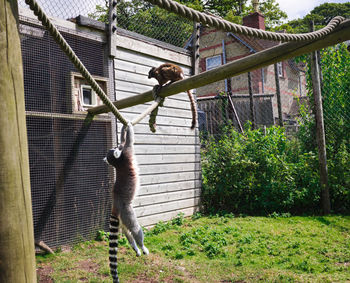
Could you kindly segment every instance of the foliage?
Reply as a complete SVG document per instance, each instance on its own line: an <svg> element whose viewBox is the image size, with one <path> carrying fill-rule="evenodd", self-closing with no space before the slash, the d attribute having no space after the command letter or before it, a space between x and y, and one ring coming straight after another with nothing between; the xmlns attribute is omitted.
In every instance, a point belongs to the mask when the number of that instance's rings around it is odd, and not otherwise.
<svg viewBox="0 0 350 283"><path fill-rule="evenodd" d="M276 213L271 217L233 217L229 214L219 216L201 217L195 220L185 219L181 227L175 226L159 234L146 234L145 243L151 253L147 256L136 257L135 253L129 245L118 249L118 271L121 282L257 282L346 282L350 276L349 264L350 260L349 234L350 230L350 218L342 216L316 217L293 217ZM59 252L53 255L37 256L37 264L40 283L48 276L55 282L112 282L109 272L108 261L108 242L84 242L74 246L71 250ZM45 275L41 279L40 274Z"/></svg>
<svg viewBox="0 0 350 283"><path fill-rule="evenodd" d="M95 240L98 241L108 241L109 239L109 237L110 233L108 232L102 231L104 230L101 230L97 231L97 234Z"/></svg>
<svg viewBox="0 0 350 283"><path fill-rule="evenodd" d="M318 212L320 189L316 155L311 152L303 153L300 146L296 140L288 140L282 128L276 127L268 128L265 133L261 130L250 130L248 126L244 135L237 132L231 128L226 128L219 139L210 139L202 151L202 165L203 185L202 200L206 211L211 212L223 211L253 215L267 215L274 212L280 213L289 212L294 214L313 213Z"/></svg>
<svg viewBox="0 0 350 283"><path fill-rule="evenodd" d="M348 52L345 44L341 44L334 47L327 48L321 52L321 66L323 79L322 82L322 89L324 120L325 127L329 183L331 197L332 209L338 212L350 212L350 103L350 53ZM312 111L303 105L301 116L299 138L304 149L310 151L317 152L315 129L315 122L312 115ZM310 70L307 71L307 89L311 102L313 99L312 84Z"/></svg>
<svg viewBox="0 0 350 283"><path fill-rule="evenodd" d="M119 0L117 7L117 22L119 27L131 31L162 41L178 46L183 47L192 34L193 28L192 22L158 7L152 5L145 1L137 0L132 1L124 0ZM247 15L252 11L252 7L246 5L247 0L208 0L204 1L198 0L177 0L182 4L199 11L208 12L221 17L229 21L242 24L242 16ZM265 17L267 29L280 23L280 20L286 18L286 14L281 10L275 0L267 0L260 3L260 8ZM97 5L95 11L88 15L92 18L107 23L108 21L108 0L105 6Z"/></svg>
<svg viewBox="0 0 350 283"><path fill-rule="evenodd" d="M157 235L166 231L183 225L184 221L184 214L182 213L180 213L176 216L178 217L173 218L172 221L168 222L165 223L161 221L156 224L151 230L146 232L147 235Z"/></svg>
<svg viewBox="0 0 350 283"><path fill-rule="evenodd" d="M309 32L309 27L310 21L314 21L315 27L315 31L323 27L328 24L331 19L336 16L342 16L346 18L350 18L350 2L345 3L325 3L320 5L316 7L308 14L301 19L292 20L285 24L279 26L274 29L277 30L281 30L285 29L288 33L302 33Z"/></svg>
<svg viewBox="0 0 350 283"><path fill-rule="evenodd" d="M185 19L158 7L159 6L153 6L145 1L138 0L134 1L120 0L122 1L118 1L117 12L118 17L117 20L118 27L131 31L162 41L178 46L183 46L190 36L193 30L193 24ZM96 6L96 11L90 14L89 17L108 23L108 8L99 6Z"/></svg>

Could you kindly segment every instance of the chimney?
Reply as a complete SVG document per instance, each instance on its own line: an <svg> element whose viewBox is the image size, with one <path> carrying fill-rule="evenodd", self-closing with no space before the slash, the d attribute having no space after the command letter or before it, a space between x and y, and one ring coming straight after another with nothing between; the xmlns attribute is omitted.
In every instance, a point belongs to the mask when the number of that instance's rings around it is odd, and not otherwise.
<svg viewBox="0 0 350 283"><path fill-rule="evenodd" d="M248 15L243 18L243 25L246 26L259 29L265 30L265 26L264 17L259 11L259 2L260 1L256 0L251 1L253 2L254 13Z"/></svg>

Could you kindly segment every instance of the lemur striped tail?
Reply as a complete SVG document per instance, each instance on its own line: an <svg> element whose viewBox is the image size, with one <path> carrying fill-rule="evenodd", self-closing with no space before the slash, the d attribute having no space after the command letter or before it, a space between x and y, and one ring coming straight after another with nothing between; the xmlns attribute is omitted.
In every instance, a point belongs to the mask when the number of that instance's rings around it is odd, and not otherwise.
<svg viewBox="0 0 350 283"><path fill-rule="evenodd" d="M110 272L111 274L113 279L113 283L119 283L119 281L117 269L117 260L118 240L118 235L119 221L118 217L111 215L110 218L110 226L109 247L109 252Z"/></svg>

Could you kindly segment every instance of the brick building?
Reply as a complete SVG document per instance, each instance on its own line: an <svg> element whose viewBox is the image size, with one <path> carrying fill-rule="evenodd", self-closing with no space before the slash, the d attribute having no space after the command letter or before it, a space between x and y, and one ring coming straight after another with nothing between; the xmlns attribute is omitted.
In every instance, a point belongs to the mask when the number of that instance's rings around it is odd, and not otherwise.
<svg viewBox="0 0 350 283"><path fill-rule="evenodd" d="M222 31L209 27L202 27L200 34L200 44L199 49L200 53L199 64L199 72L203 72L215 68L219 66L274 46L280 43L257 39ZM294 60L286 60L277 64L278 74L280 84L283 119L290 119L295 113L295 109L297 102L297 98L305 96L306 92L305 74L302 67L297 65ZM245 94L249 94L248 81L248 75L247 73L208 85L197 89L197 98L202 99L217 96L219 93L226 92L232 93L232 96ZM255 70L251 72L253 94L274 94L272 101L273 116L275 120L278 116L274 65ZM243 25L260 29L265 30L264 16L257 11L243 18Z"/></svg>

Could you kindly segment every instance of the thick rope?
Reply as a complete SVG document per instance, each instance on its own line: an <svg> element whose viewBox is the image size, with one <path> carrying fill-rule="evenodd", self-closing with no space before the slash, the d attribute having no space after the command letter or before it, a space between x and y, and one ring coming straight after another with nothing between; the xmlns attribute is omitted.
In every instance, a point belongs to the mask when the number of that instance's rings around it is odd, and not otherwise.
<svg viewBox="0 0 350 283"><path fill-rule="evenodd" d="M148 2L166 10L177 14L190 20L214 27L221 30L234 33L267 40L286 42L289 41L306 41L320 39L333 31L345 18L339 16L335 17L329 22L327 26L317 31L303 34L292 34L271 32L235 24L217 17L206 14L193 9L172 0L145 0Z"/></svg>
<svg viewBox="0 0 350 283"><path fill-rule="evenodd" d="M103 102L117 118L122 124L127 125L128 122L126 121L118 110L94 79L86 68L69 45L63 37L58 30L52 23L44 12L35 0L25 0L26 4L30 5L30 8L42 23L44 27L45 26L52 36L74 65L88 82Z"/></svg>

